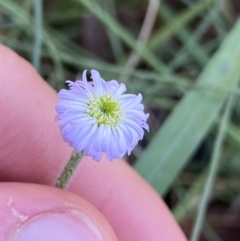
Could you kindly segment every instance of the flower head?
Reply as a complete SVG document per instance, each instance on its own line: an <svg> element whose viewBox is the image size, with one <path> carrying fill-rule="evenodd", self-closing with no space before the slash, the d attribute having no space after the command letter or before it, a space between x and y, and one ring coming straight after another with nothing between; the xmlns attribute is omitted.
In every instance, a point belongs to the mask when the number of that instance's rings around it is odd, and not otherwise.
<svg viewBox="0 0 240 241"><path fill-rule="evenodd" d="M149 115L143 112L144 106L141 104L142 98L141 94L136 95L132 94L123 94L126 90L126 86L114 80L106 82L102 79L96 70L91 70L91 75L93 83L87 82L86 73L86 69L83 73L82 80L78 80L74 82L70 81L66 81L71 89L67 90L61 90L58 95L59 100L56 106L57 115L54 120L59 121L59 126L63 139L78 153L83 150L85 155L90 156L96 161L100 161L103 152L105 152L110 161L116 158L122 158L127 151L129 156L131 152L139 141L143 138L144 132L143 128L149 131L149 127L146 122Z"/></svg>

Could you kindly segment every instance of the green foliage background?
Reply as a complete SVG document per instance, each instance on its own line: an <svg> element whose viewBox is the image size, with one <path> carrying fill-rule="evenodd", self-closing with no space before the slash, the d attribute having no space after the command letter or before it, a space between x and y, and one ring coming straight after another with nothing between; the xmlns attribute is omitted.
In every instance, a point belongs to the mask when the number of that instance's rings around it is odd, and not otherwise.
<svg viewBox="0 0 240 241"><path fill-rule="evenodd" d="M237 1L223 0L196 0L162 1L155 0L147 1L132 0L128 1L100 0L43 1L39 0L0 0L0 42L14 49L31 62L48 83L58 90L65 87L64 80L73 79L86 68L99 70L104 79L115 79L125 82L129 92L142 93L147 111L150 115L149 123L151 130L127 160L166 200L175 217L188 234L188 224L196 216L195 228L190 239L197 240L204 221L203 234L205 240L235 240L233 239L224 239L216 227L221 214L208 212L205 218L204 214L207 206L211 208L220 206L230 215L239 214L240 182L239 178L240 170L240 130L239 123L240 119L239 90L238 84L240 75L240 22L236 20L240 12L240 7ZM150 6L150 16L156 15L156 20L144 27L143 23L147 18L145 14ZM149 38L145 36L145 41L141 42L138 34L145 28L152 28ZM134 53L138 60L133 63L129 60Z"/></svg>

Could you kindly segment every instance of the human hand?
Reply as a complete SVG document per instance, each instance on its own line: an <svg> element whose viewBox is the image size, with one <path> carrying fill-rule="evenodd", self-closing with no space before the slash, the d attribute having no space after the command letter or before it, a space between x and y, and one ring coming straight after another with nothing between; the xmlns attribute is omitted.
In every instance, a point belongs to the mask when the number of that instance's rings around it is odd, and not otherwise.
<svg viewBox="0 0 240 241"><path fill-rule="evenodd" d="M98 163L87 157L84 157L69 184L66 191L51 187L63 169L72 151L62 139L54 118L56 114L54 108L57 101L57 96L54 90L45 83L29 63L4 46L0 46L0 182L0 241L14 240L18 241L59 240L74 240L136 241L185 241L186 239L172 217L164 203L155 192L134 170L121 160L116 160L110 163L104 158ZM13 239L18 229L20 229L17 239Z"/></svg>

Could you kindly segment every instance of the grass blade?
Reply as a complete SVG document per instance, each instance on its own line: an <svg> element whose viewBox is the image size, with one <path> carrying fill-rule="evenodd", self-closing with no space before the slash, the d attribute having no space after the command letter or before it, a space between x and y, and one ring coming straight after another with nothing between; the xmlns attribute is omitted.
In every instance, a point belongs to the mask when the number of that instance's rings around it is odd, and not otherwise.
<svg viewBox="0 0 240 241"><path fill-rule="evenodd" d="M36 70L39 72L40 63L41 53L42 35L42 13L43 15L42 6L42 0L34 0L34 31L33 29L34 35L33 53L32 58L32 63Z"/></svg>
<svg viewBox="0 0 240 241"><path fill-rule="evenodd" d="M221 123L217 137L215 141L214 148L211 160L209 173L207 177L206 183L204 189L203 195L198 211L191 238L190 241L195 241L199 240L199 238L202 228L204 219L209 201L216 176L217 175L218 167L220 156L222 152L222 148L226 133L226 131L230 117L232 112L234 101L234 99L232 95L229 98Z"/></svg>
<svg viewBox="0 0 240 241"><path fill-rule="evenodd" d="M197 16L203 11L208 8L211 4L215 2L217 0L208 0L204 1L200 1L195 4L192 8L185 11L174 18L171 23L167 24L162 30L157 32L151 39L151 40L148 45L149 49L151 50L155 50L159 48L164 43L168 41L173 35L177 33L187 24Z"/></svg>
<svg viewBox="0 0 240 241"><path fill-rule="evenodd" d="M227 98L228 94L205 90L203 89L193 88L183 98L165 122L160 130L155 136L135 166L136 170L162 195L164 195L176 177L207 134L215 120L221 107ZM199 77L197 81L196 87L203 85L209 84L217 88L227 86L231 88L236 88L240 73L240 47L239 43L240 33L240 21L238 21L235 26L226 38L221 47L208 64Z"/></svg>

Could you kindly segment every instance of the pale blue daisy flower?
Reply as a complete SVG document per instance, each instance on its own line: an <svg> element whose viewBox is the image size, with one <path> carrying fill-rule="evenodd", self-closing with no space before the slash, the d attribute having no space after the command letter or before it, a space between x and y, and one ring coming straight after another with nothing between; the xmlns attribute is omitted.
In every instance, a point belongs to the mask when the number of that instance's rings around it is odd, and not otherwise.
<svg viewBox="0 0 240 241"><path fill-rule="evenodd" d="M126 90L126 86L113 80L107 82L102 79L98 71L92 69L91 74L92 82L87 82L86 73L86 69L83 73L82 80L78 80L74 82L70 81L66 81L71 89L67 90L61 90L58 95L59 100L56 106L57 115L54 120L59 121L59 126L63 138L78 154L84 149L84 155L91 156L95 161L100 161L103 152L106 153L108 159L111 161L116 158L122 158L127 151L129 156L131 152L137 144L139 140L142 140L145 128L149 132L149 127L146 122L150 114L144 114L144 107L141 103L142 99L142 95L127 94L123 94Z"/></svg>

